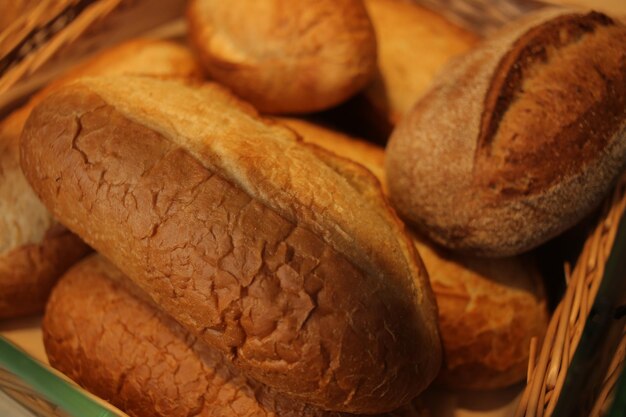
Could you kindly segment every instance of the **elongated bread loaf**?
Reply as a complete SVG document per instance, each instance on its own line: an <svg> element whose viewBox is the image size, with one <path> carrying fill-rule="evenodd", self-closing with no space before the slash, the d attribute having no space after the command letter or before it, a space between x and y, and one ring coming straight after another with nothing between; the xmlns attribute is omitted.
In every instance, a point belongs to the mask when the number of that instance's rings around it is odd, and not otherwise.
<svg viewBox="0 0 626 417"><path fill-rule="evenodd" d="M564 9L548 9L529 16L505 29L447 69L394 132L387 149L386 169L391 199L404 217L431 238L448 247L487 256L505 256L529 250L570 227L596 207L626 165L626 26L602 14L577 12Z"/></svg>
<svg viewBox="0 0 626 417"><path fill-rule="evenodd" d="M71 265L87 253L88 249L82 241L56 223L50 214L31 189L22 173L19 162L19 138L24 124L33 107L58 87L82 75L134 73L164 76L191 77L200 75L200 71L188 49L174 43L162 41L134 40L102 52L73 70L34 96L26 105L9 115L0 125L0 292L0 318L14 317L42 311L49 292L57 278Z"/></svg>
<svg viewBox="0 0 626 417"><path fill-rule="evenodd" d="M211 78L227 86L238 95L251 102L262 113L302 113L322 110L337 105L364 87L374 76L376 69L376 38L362 0L258 0L253 2L246 0L191 0L189 4L187 14L190 41L197 51L203 66Z"/></svg>
<svg viewBox="0 0 626 417"><path fill-rule="evenodd" d="M443 342L444 364L437 381L449 387L469 389L484 389L504 387L525 379L529 355L530 341L534 337L541 341L547 328L548 316L545 293L539 272L530 257L517 257L497 259L478 258L454 253L431 244L426 238L414 235L414 241L425 264L438 306L440 330ZM359 163L371 170L384 185L383 165L384 153L382 148L302 120L282 118L278 119L300 133L305 141L317 144L339 155Z"/></svg>
<svg viewBox="0 0 626 417"><path fill-rule="evenodd" d="M287 398L242 375L221 354L205 345L143 297L123 274L101 256L94 255L79 263L66 274L55 288L48 304L42 326L46 351L51 364L91 392L119 407L130 415L138 417L186 417L192 415L203 417L351 417L351 414L324 411ZM393 416L415 417L419 414L412 405L393 413Z"/></svg>
<svg viewBox="0 0 626 417"><path fill-rule="evenodd" d="M425 271L408 235L367 171L320 150L303 147L291 130L264 120L249 107L215 84L197 85L139 77L82 78L50 96L33 111L22 136L22 168L44 203L63 223L118 266L165 311L195 335L224 354L247 375L290 396L330 410L371 413L389 411L407 403L429 384L438 372L441 352L434 301Z"/></svg>
<svg viewBox="0 0 626 417"><path fill-rule="evenodd" d="M383 181L384 175L384 153L382 148L373 144L360 140L355 139L347 135L308 121L303 119L293 118L281 117L276 119L298 133L304 142L317 145L323 148L349 160L362 165L370 171L379 181Z"/></svg>
<svg viewBox="0 0 626 417"><path fill-rule="evenodd" d="M378 47L378 72L372 84L367 87L364 94L374 110L380 113L394 126L412 107L433 81L436 75L450 59L468 50L477 43L477 37L447 21L442 17L410 0L365 0L365 4L375 30Z"/></svg>

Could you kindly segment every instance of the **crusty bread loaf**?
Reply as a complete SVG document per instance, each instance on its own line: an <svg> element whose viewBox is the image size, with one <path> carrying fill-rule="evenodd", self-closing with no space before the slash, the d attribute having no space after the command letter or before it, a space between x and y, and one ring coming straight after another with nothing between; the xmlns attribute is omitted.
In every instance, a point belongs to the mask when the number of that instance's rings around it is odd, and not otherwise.
<svg viewBox="0 0 626 417"><path fill-rule="evenodd" d="M540 275L533 261L525 257L494 259L478 258L456 254L442 248L436 247L423 237L414 234L415 244L426 267L438 306L440 330L443 342L444 365L437 381L449 387L469 389L483 389L504 387L520 381L526 376L529 354L530 340L535 337L541 340L547 328L548 316L545 294ZM278 119L300 133L305 141L317 144L341 156L359 163L368 168L384 183L383 168L384 153L381 148L303 120L282 118Z"/></svg>
<svg viewBox="0 0 626 417"><path fill-rule="evenodd" d="M0 259L0 319L15 318L40 313L43 309L52 287L60 275L69 267L88 253L89 248L70 232L59 225L52 224L37 243L27 243L3 253Z"/></svg>
<svg viewBox="0 0 626 417"><path fill-rule="evenodd" d="M288 417L348 417L353 415L321 410L287 398L242 375L219 353L205 345L143 297L120 271L99 255L93 255L73 267L59 282L50 298L42 325L45 346L50 364L93 393L119 407L133 417L184 417L192 415L203 417L241 417L245 416ZM419 415L412 405L392 414L407 417Z"/></svg>
<svg viewBox="0 0 626 417"><path fill-rule="evenodd" d="M488 256L505 256L529 250L568 228L596 207L626 163L626 26L596 12L585 14L564 9L547 9L528 16L499 33L442 73L429 91L394 131L387 150L386 169L391 199L404 217L436 241L451 248Z"/></svg>
<svg viewBox="0 0 626 417"><path fill-rule="evenodd" d="M365 0L366 8L375 30L378 49L378 72L374 81L365 91L365 95L374 110L382 114L392 125L397 123L410 109L417 100L430 85L438 71L453 57L468 50L477 43L476 35L459 28L446 20L441 16L425 8L421 7L411 0Z"/></svg>
<svg viewBox="0 0 626 417"><path fill-rule="evenodd" d="M259 0L252 2L245 0L193 0L189 2L187 15L190 42L195 48L205 69L210 76L253 104L260 111L266 113L302 113L322 110L337 105L361 89L373 78L376 67L376 42L374 32L361 0Z"/></svg>
<svg viewBox="0 0 626 417"><path fill-rule="evenodd" d="M315 144L338 155L360 164L372 172L377 179L381 180L384 176L384 153L383 149L376 145L360 140L356 140L349 136L317 124L302 119L282 117L277 120L294 130L305 142Z"/></svg>
<svg viewBox="0 0 626 417"><path fill-rule="evenodd" d="M549 318L544 287L538 270L532 259L524 257L514 257L497 259L479 258L457 254L435 246L426 239L416 236L415 243L426 265L439 309L439 322L444 351L444 365L437 381L449 387L468 389L488 389L505 387L523 381L527 372L531 339L536 338L540 343L546 331Z"/></svg>
<svg viewBox="0 0 626 417"><path fill-rule="evenodd" d="M147 74L163 76L198 77L201 73L189 49L171 42L143 40L134 40L102 52L70 72L34 96L26 105L9 115L0 125L0 318L13 317L42 312L47 296L54 283L67 268L87 253L88 247L79 239L58 225L31 189L21 171L19 161L19 138L24 124L33 107L55 89L73 79L86 74L96 75L130 73Z"/></svg>
<svg viewBox="0 0 626 417"><path fill-rule="evenodd" d="M426 274L411 241L368 172L357 165L340 162L332 154L302 146L291 130L260 118L253 109L215 84L193 85L135 76L81 79L50 96L32 112L22 135L22 166L28 179L49 209L69 228L110 259L162 308L195 335L224 354L246 374L286 394L329 410L372 413L393 410L417 395L436 376L440 363L440 343L436 320L436 309Z"/></svg>

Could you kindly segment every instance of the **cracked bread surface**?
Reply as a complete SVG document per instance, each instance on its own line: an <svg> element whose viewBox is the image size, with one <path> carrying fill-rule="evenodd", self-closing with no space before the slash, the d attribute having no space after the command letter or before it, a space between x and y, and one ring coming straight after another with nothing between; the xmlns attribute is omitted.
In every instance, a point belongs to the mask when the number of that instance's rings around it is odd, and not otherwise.
<svg viewBox="0 0 626 417"><path fill-rule="evenodd" d="M238 95L251 103L261 112L270 114L283 113L304 113L322 110L339 104L364 87L374 76L376 68L376 39L371 23L361 0L263 0L252 2L241 0L222 1L218 0L195 0L189 2L187 13L190 43L194 46L209 77L227 86Z"/></svg>
<svg viewBox="0 0 626 417"><path fill-rule="evenodd" d="M53 292L43 322L44 342L50 363L86 389L117 406L133 417L170 417L187 416L212 417L352 417L352 414L324 411L285 397L239 373L222 354L206 345L161 311L116 268L101 255L93 255L78 264L66 273ZM418 417L419 406L409 405L384 417Z"/></svg>
<svg viewBox="0 0 626 417"><path fill-rule="evenodd" d="M456 253L437 246L423 236L412 234L416 246L425 265L438 306L438 315L444 358L442 369L436 381L448 387L464 389L492 389L506 387L523 380L526 376L531 338L535 337L541 340L546 332L549 317L544 286L539 272L532 258L521 256L497 259L481 258ZM365 166L384 184L384 151L379 147L304 120L279 118L301 135L303 139Z"/></svg>
<svg viewBox="0 0 626 417"><path fill-rule="evenodd" d="M440 367L440 345L434 300L421 261L399 221L366 169L336 161L332 155L303 146L292 131L258 117L253 110L214 84L196 85L137 77L81 79L52 95L33 111L22 137L22 163L26 176L44 202L66 225L111 260L160 306L193 334L223 353L242 371L279 391L326 409L349 412L386 412L407 403L431 382Z"/></svg>
<svg viewBox="0 0 626 417"><path fill-rule="evenodd" d="M50 363L86 389L119 407L130 415L140 417L185 417L190 415L207 417L248 416L274 417L278 416L331 417L340 414L321 411L277 395L261 385L240 375L219 352L208 347L184 330L180 325L129 289L128 278L101 256L95 255L79 263L66 274L56 287L47 308L43 323L44 341Z"/></svg>
<svg viewBox="0 0 626 417"><path fill-rule="evenodd" d="M5 118L0 124L0 214L0 303L0 318L15 317L42 312L50 289L65 270L88 252L88 247L77 237L62 228L53 218L51 214L39 200L25 179L19 164L19 138L24 125L33 107L58 87L83 75L110 75L124 73L137 73L156 76L185 77L197 77L202 73L190 51L183 46L172 42L137 39L105 50L81 64L34 95L28 103Z"/></svg>
<svg viewBox="0 0 626 417"><path fill-rule="evenodd" d="M547 9L526 17L499 32L470 53L450 65L395 130L387 149L386 164L390 197L403 217L434 240L450 248L487 256L504 256L524 252L548 240L574 224L597 206L624 167L626 160L626 26L598 12L583 13L565 9Z"/></svg>

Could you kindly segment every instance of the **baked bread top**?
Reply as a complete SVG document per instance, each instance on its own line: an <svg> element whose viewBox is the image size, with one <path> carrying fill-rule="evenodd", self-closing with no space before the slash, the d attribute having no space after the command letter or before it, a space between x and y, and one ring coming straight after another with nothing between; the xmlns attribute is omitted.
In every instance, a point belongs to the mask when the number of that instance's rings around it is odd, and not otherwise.
<svg viewBox="0 0 626 417"><path fill-rule="evenodd" d="M137 39L103 51L70 71L33 96L27 104L12 113L0 123L0 214L0 255L12 250L22 245L41 242L45 233L53 223L52 216L38 199L27 183L19 166L19 138L24 125L33 107L58 87L84 75L140 74L154 76L189 78L199 77L202 73L189 49L174 42Z"/></svg>
<svg viewBox="0 0 626 417"><path fill-rule="evenodd" d="M209 344L229 355L233 363L256 379L284 393L327 409L350 412L385 412L407 403L433 380L440 364L440 343L436 321L436 308L424 269L409 237L368 172L317 148L304 147L291 130L260 118L254 110L215 84L197 85L138 77L85 78L55 92L32 112L22 138L22 165L31 184L54 214L101 253L107 256L174 318Z"/></svg>
<svg viewBox="0 0 626 417"><path fill-rule="evenodd" d="M528 16L507 28L447 68L394 132L387 150L386 166L391 199L403 216L436 241L449 247L482 255L501 256L523 252L540 244L571 226L594 208L609 189L616 175L623 170L626 157L626 26L604 15L593 12L585 14L565 9L547 9Z"/></svg>
<svg viewBox="0 0 626 417"><path fill-rule="evenodd" d="M371 23L361 0L259 0L251 2L246 0L191 0L188 6L187 16L190 43L194 46L208 75L251 103L262 113L304 113L322 110L337 105L361 89L373 78L376 68L376 39Z"/></svg>

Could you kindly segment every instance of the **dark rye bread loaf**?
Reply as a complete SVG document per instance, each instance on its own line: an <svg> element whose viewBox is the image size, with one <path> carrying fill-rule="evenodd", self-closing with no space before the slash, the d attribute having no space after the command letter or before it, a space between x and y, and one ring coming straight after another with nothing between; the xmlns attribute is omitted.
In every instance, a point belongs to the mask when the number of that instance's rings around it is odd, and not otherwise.
<svg viewBox="0 0 626 417"><path fill-rule="evenodd" d="M209 76L251 103L262 113L304 113L322 110L339 104L367 85L374 78L376 70L376 41L375 34L362 0L231 0L191 0L188 5L187 16L190 43L194 46L202 64Z"/></svg>
<svg viewBox="0 0 626 417"><path fill-rule="evenodd" d="M324 411L285 397L241 374L217 351L208 347L161 311L141 294L119 270L101 256L93 255L69 270L55 288L47 307L42 326L45 347L51 365L91 392L115 405L133 417L327 417L349 417L353 414ZM415 417L420 415L413 404L384 416Z"/></svg>
<svg viewBox="0 0 626 417"><path fill-rule="evenodd" d="M434 300L423 265L407 234L368 172L317 149L311 150L299 143L291 130L260 118L252 109L215 84L197 85L138 77L84 78L53 94L33 111L22 136L22 166L28 179L45 204L64 224L112 261L163 309L192 333L227 356L232 363L249 376L288 395L329 410L369 413L389 411L407 403L429 384L439 370L441 352Z"/></svg>
<svg viewBox="0 0 626 417"><path fill-rule="evenodd" d="M401 214L436 241L449 247L483 255L500 256L523 252L540 244L571 226L594 208L610 188L615 177L622 172L626 158L626 26L604 15L593 12L585 14L564 9L548 9L525 18L499 33L475 50L452 64L438 78L429 91L395 130L387 150L386 165L390 195Z"/></svg>

